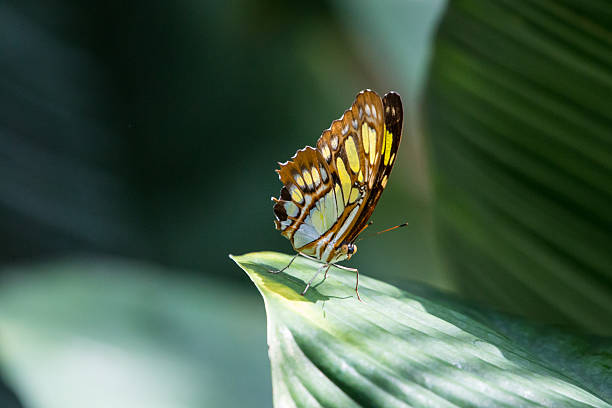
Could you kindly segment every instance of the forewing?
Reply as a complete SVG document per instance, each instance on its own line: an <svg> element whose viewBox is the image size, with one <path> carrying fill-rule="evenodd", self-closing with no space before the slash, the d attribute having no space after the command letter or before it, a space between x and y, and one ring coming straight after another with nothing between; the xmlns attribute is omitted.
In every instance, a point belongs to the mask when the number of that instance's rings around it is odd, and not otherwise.
<svg viewBox="0 0 612 408"><path fill-rule="evenodd" d="M380 152L383 139L377 136L382 134L384 117L382 100L376 93L370 90L365 90L358 94L351 108L346 111L340 119L333 121L329 129L324 131L317 143L317 148L332 170L332 180L336 178L340 185L345 204L352 202L351 194L354 198L358 191L357 186L371 187L374 182L376 170L381 159Z"/></svg>
<svg viewBox="0 0 612 408"><path fill-rule="evenodd" d="M358 94L352 106L340 119L333 122L330 128L323 133L317 144L317 148L332 170L331 175L332 181L339 185L345 200L344 214L340 216L340 222L344 223L338 245L353 241L367 223L385 187L397 153L401 136L403 113L401 99L397 93L391 91L381 99L374 91L366 90ZM353 208L350 204L359 206L357 213L352 213Z"/></svg>
<svg viewBox="0 0 612 408"><path fill-rule="evenodd" d="M389 92L383 98L382 102L384 109L384 119L382 132L376 134L378 139L376 145L379 149L377 156L380 152L380 159L375 162L373 171L369 186L368 193L361 211L358 215L355 224L350 230L343 242L353 242L366 225L387 183L395 161L401 139L403 120L403 108L400 96L394 92Z"/></svg>

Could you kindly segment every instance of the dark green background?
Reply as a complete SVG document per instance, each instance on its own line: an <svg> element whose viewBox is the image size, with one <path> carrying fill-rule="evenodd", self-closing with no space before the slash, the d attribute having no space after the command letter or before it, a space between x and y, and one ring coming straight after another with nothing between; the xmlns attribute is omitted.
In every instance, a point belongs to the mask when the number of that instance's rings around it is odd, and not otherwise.
<svg viewBox="0 0 612 408"><path fill-rule="evenodd" d="M0 7L0 259L3 264L0 296L0 353L5 378L27 407L115 406L270 406L271 394L263 304L246 276L228 259L228 255L260 250L291 252L291 244L274 229L271 199L282 187L274 170L304 145L313 145L324 130L349 107L358 91L369 87L383 94L392 89L402 94L407 114L401 153L389 186L372 219L379 230L408 220L410 228L363 242L352 264L375 276L375 267L383 261L395 275L378 277L399 282L412 279L431 281L449 289L448 280L434 268L429 187L422 139L412 115L423 84L428 42L443 3L388 2L380 7L369 2L321 1L302 3L272 1L87 2L61 1L5 1Z"/></svg>
<svg viewBox="0 0 612 408"><path fill-rule="evenodd" d="M407 29L393 26L393 10L330 2L315 2L300 6L277 2L80 2L40 2L5 2L3 27L2 140L0 224L5 240L0 256L6 265L79 252L107 254L141 259L247 284L242 274L226 261L227 254L263 249L291 250L289 243L273 229L270 198L281 188L274 169L305 145L313 145L320 135L351 103L358 90L372 88L381 94L394 89L402 94L410 112L423 78L427 39L440 6L415 3L402 6L414 21L411 38L401 41L399 50L379 41L389 31L404 35ZM416 241L420 249L404 245L412 254L419 254L428 237L412 211L429 205L419 135L407 116L402 157L388 193L375 219L380 227L409 220L415 227L365 246L360 262L370 258L369 246L378 248L383 258L396 258L395 242Z"/></svg>
<svg viewBox="0 0 612 408"><path fill-rule="evenodd" d="M268 406L271 402L263 304L247 278L227 256L265 249L291 253L290 243L274 230L271 200L281 187L274 169L305 145L313 145L323 130L349 106L360 89L400 92L405 105L404 134L394 174L372 218L378 230L407 221L410 227L362 242L350 264L365 274L402 286L418 281L453 293L470 302L592 335L611 335L612 297L611 293L612 121L609 106L612 84L611 8L606 2L503 0L485 3L476 0L383 2L336 0L301 3L274 1L84 2L61 0L42 2L9 0L0 5L0 321L0 360L5 381L28 407L109 406Z"/></svg>

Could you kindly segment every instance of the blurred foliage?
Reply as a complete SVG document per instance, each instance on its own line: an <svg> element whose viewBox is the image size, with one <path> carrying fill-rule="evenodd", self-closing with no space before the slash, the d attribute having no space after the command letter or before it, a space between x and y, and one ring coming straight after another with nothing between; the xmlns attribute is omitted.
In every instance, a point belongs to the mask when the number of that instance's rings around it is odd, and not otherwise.
<svg viewBox="0 0 612 408"><path fill-rule="evenodd" d="M608 108L612 91L612 34L609 30L612 14L608 3L571 1L502 1L485 3L471 0L452 1L438 31L427 93L426 112L436 191L435 200L438 237L449 270L459 291L469 298L482 300L511 311L550 322L569 323L596 333L612 334L612 158L612 111Z"/></svg>
<svg viewBox="0 0 612 408"><path fill-rule="evenodd" d="M373 270L386 274L378 277L402 285L415 281L426 282L440 288L454 290L453 283L437 265L435 252L431 211L431 188L418 111L419 100L436 22L445 6L445 0L410 0L406 1L384 0L374 2L366 0L336 0L334 4L340 22L350 34L347 39L368 70L377 76L366 86L382 92L394 89L401 94L404 105L404 127L399 156L393 171L392 181L388 184L372 218L375 228L393 226L405 221L409 221L409 227L400 232L365 241L351 262L365 271ZM379 265L384 261L387 268L380 270Z"/></svg>
<svg viewBox="0 0 612 408"><path fill-rule="evenodd" d="M0 379L0 405L4 408L21 408L23 407L14 392Z"/></svg>
<svg viewBox="0 0 612 408"><path fill-rule="evenodd" d="M289 250L290 244L273 228L270 198L281 188L274 169L301 147L314 144L322 131L345 110L361 88L400 91L409 110L424 69L429 33L443 2L385 1L374 10L368 2L318 1L304 3L269 1L147 2L143 1L7 0L0 7L0 264L26 266L0 269L11 277L0 289L0 354L8 381L29 406L93 406L84 394L115 393L114 406L136 406L138 399L159 405L187 394L185 406L201 406L208 395L220 406L269 406L269 366L264 354L239 343L248 355L218 351L225 345L238 345L236 336L263 341L264 314L251 302L259 302L256 293L239 288L248 284L243 274L229 263L225 254L272 248ZM411 228L361 246L355 262L368 271L385 258L394 281L417 279L448 287L448 281L435 272L426 174L417 136L408 128L392 180L373 218L380 228L409 220ZM73 262L27 266L31 263L77 253L111 255L149 261L169 267L140 273L140 267ZM194 301L200 280L211 290L228 295L214 305L200 299L198 311L182 317L183 301ZM159 296L138 292L139 285L171 291L158 306ZM167 330L177 330L176 339L166 340ZM198 345L212 348L210 360L207 355ZM248 335L240 332L242 326L254 329ZM395 44L386 41L387 34L397 37ZM184 385L167 378L173 373ZM190 284L179 284L180 279L193 279Z"/></svg>
<svg viewBox="0 0 612 408"><path fill-rule="evenodd" d="M360 277L360 292L363 302L358 301L354 293L355 273L332 268L325 282L320 277L303 297L299 294L321 265L299 257L284 273L270 275L269 270L282 268L292 258L283 254L264 252L232 257L256 285L265 301L268 318L268 340L276 407L400 407L413 406L528 407L610 407L601 398L612 399L612 342L603 344L556 331L551 332L499 314L487 314L471 311L466 314L459 312L455 300L435 301L413 294L364 276ZM542 341L521 344L516 338L537 337ZM557 358L547 359L553 352Z"/></svg>
<svg viewBox="0 0 612 408"><path fill-rule="evenodd" d="M223 253L252 251L255 234L260 249L291 247L273 227L270 196L279 194L280 184L273 170L301 147L314 144L322 131L349 106L358 90L371 87L382 93L392 89L400 92L410 107L413 85L424 69L428 30L441 5L439 1L427 6L416 0L400 6L391 1L373 11L367 2L353 3L317 1L304 4L273 1L149 2L100 2L9 0L0 6L3 79L0 83L0 144L0 228L3 238L0 262L17 262L79 252L94 252L132 257L243 281L237 271L228 267ZM423 169L415 171L421 153L407 129L402 157L374 219L381 227L410 220L412 229L364 247L358 258L366 267L376 266L375 254L402 254L393 261L418 271L431 270L433 256ZM402 47L380 47L387 32L379 29L388 18L411 8L418 24L404 26L411 41ZM445 284L443 278L430 274L414 278ZM392 69L399 55L414 66ZM406 281L405 273L392 278ZM386 57L394 49L396 57Z"/></svg>
<svg viewBox="0 0 612 408"><path fill-rule="evenodd" d="M431 36L444 1L317 1L305 3L268 0L149 2L142 1L8 0L0 4L0 264L26 264L0 270L0 354L3 375L28 407L92 406L91 394L112 405L199 406L208 401L219 406L269 406L269 364L263 353L263 313L243 274L229 263L225 254L272 248L289 251L291 244L273 229L270 200L281 187L273 170L302 146L309 145L348 107L359 89L397 90L406 104L404 136L394 175L372 219L382 228L408 220L410 228L362 243L353 263L363 272L416 290L413 279L547 321L570 323L604 334L610 331L610 213L610 117L605 105L609 92L609 8L602 2L453 2L440 28L427 93L426 115L436 194L432 196L418 108ZM562 331L538 330L521 322L467 308L425 288L422 294L506 336L510 346L536 356L539 365L573 373L571 378L594 393L606 384L582 372L591 366L570 352L598 345ZM144 260L163 266L98 260L26 265L36 261L79 253L111 255ZM434 252L432 203L435 211L444 270Z"/></svg>
<svg viewBox="0 0 612 408"><path fill-rule="evenodd" d="M343 36L323 2L301 7L282 3L222 2L100 2L94 10L89 3L60 1L46 3L26 2L3 3L2 48L6 49L1 98L3 109L0 227L8 238L1 255L5 261L83 251L97 251L149 259L168 264L214 270L226 262L222 254L230 249L246 249L249 234L235 234L250 228L271 231L259 241L265 247L285 244L272 227L270 196L280 189L274 171L276 160L283 160L304 144L312 142L354 94L365 77L349 51L342 44Z"/></svg>
<svg viewBox="0 0 612 408"><path fill-rule="evenodd" d="M194 278L148 264L107 259L83 259L4 270L0 285L0 357L6 368L7 378L28 408L132 407L263 407L271 405L269 365L266 355L264 312L260 300L219 280ZM24 281L23 274L32 276Z"/></svg>

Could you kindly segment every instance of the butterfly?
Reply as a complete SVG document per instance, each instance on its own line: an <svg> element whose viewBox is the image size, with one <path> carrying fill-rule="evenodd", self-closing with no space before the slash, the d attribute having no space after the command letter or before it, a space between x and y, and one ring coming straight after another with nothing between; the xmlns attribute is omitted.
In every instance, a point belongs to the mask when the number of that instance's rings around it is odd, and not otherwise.
<svg viewBox="0 0 612 408"><path fill-rule="evenodd" d="M280 270L270 271L276 273L286 270L298 255L321 262L322 266L308 283L301 295L304 295L317 275L324 269L326 278L331 265L356 273L357 279L355 290L359 299L359 270L336 264L341 261L348 260L357 250L356 239L370 224L369 219L388 181L396 156L401 138L403 119L403 110L400 95L391 91L382 98L374 91L362 90L356 97L351 107L324 132L318 140L315 148L308 146L300 150L287 162L279 163L280 169L276 170L283 185L279 198L272 197L276 229L290 241L296 253L287 266Z"/></svg>

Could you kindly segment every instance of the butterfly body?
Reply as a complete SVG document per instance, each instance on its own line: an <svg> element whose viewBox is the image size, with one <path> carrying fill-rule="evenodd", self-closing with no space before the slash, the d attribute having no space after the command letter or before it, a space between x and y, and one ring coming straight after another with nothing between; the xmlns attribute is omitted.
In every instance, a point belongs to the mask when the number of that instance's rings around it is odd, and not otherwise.
<svg viewBox="0 0 612 408"><path fill-rule="evenodd" d="M289 239L297 252L320 261L326 265L333 264L349 258L356 250L354 243L358 235L367 227L369 219L387 183L398 149L401 136L403 116L401 99L397 93L390 92L381 98L370 89L359 92L350 109L346 110L341 118L332 122L331 127L323 132L315 148L308 146L300 150L288 161L280 164L279 177L283 185L279 198L274 198L275 225L282 235Z"/></svg>

